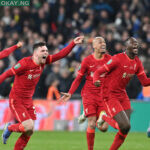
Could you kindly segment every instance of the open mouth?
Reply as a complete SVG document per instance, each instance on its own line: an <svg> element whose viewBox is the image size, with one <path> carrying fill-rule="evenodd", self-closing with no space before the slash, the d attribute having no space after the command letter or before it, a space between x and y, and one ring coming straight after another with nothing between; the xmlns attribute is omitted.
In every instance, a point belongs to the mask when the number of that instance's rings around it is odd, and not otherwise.
<svg viewBox="0 0 150 150"><path fill-rule="evenodd" d="M104 51L102 52L101 53L101 54L105 54L107 52Z"/></svg>
<svg viewBox="0 0 150 150"><path fill-rule="evenodd" d="M46 56L41 57L44 59L46 59Z"/></svg>

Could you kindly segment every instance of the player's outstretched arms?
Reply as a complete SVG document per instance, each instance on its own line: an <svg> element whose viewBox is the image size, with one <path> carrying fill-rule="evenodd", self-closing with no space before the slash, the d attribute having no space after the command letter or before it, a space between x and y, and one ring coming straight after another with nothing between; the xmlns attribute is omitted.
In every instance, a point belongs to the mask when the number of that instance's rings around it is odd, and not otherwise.
<svg viewBox="0 0 150 150"><path fill-rule="evenodd" d="M13 46L3 50L3 51L0 52L0 59L2 59L8 56L18 48L22 47L23 43L22 42L18 42L17 44Z"/></svg>
<svg viewBox="0 0 150 150"><path fill-rule="evenodd" d="M14 74L12 70L13 69L10 69L4 72L4 73L0 75L0 84L7 78L13 76Z"/></svg>
<svg viewBox="0 0 150 150"><path fill-rule="evenodd" d="M53 55L49 55L47 59L47 63L49 64L56 61L61 59L67 56L72 50L75 45L80 44L83 42L84 36L78 36L80 37L76 37L68 46L64 48L58 53Z"/></svg>
<svg viewBox="0 0 150 150"><path fill-rule="evenodd" d="M148 77L146 75L144 71L142 74L138 76L138 78L143 86L150 86L150 78L146 78Z"/></svg>
<svg viewBox="0 0 150 150"><path fill-rule="evenodd" d="M58 101L58 103L64 103L68 101L71 97L71 95L72 94L68 93L61 92L62 96L63 95Z"/></svg>

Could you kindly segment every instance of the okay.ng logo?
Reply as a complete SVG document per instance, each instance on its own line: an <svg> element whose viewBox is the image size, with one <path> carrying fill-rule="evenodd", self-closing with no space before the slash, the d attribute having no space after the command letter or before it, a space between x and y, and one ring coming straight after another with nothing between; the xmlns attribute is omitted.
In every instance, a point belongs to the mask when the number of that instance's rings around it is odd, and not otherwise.
<svg viewBox="0 0 150 150"><path fill-rule="evenodd" d="M30 6L30 0L0 0L0 6Z"/></svg>

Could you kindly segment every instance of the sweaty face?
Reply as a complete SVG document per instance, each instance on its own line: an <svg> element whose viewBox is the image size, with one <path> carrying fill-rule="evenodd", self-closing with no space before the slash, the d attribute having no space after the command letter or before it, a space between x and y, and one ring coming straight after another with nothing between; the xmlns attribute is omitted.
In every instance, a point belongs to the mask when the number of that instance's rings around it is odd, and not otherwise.
<svg viewBox="0 0 150 150"><path fill-rule="evenodd" d="M48 50L46 46L40 46L42 47L38 47L36 54L37 58L38 58L39 64L45 64L46 62L46 60L48 56Z"/></svg>
<svg viewBox="0 0 150 150"><path fill-rule="evenodd" d="M93 47L96 52L99 53L105 53L106 51L106 43L104 39L102 38L97 38L95 39L94 39L93 43Z"/></svg>

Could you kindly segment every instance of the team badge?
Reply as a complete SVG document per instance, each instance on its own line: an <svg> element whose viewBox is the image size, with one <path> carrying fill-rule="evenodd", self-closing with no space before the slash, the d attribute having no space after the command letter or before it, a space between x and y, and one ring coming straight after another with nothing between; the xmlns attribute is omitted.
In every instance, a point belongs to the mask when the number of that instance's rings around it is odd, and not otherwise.
<svg viewBox="0 0 150 150"><path fill-rule="evenodd" d="M127 73L125 71L122 76L122 78L126 78L127 77Z"/></svg>
<svg viewBox="0 0 150 150"><path fill-rule="evenodd" d="M29 81L30 80L32 79L32 75L30 73L28 76Z"/></svg>
<svg viewBox="0 0 150 150"><path fill-rule="evenodd" d="M15 65L14 68L15 69L17 69L21 67L21 64L19 63Z"/></svg>
<svg viewBox="0 0 150 150"><path fill-rule="evenodd" d="M112 59L110 59L107 63L107 65L111 64L112 63Z"/></svg>

